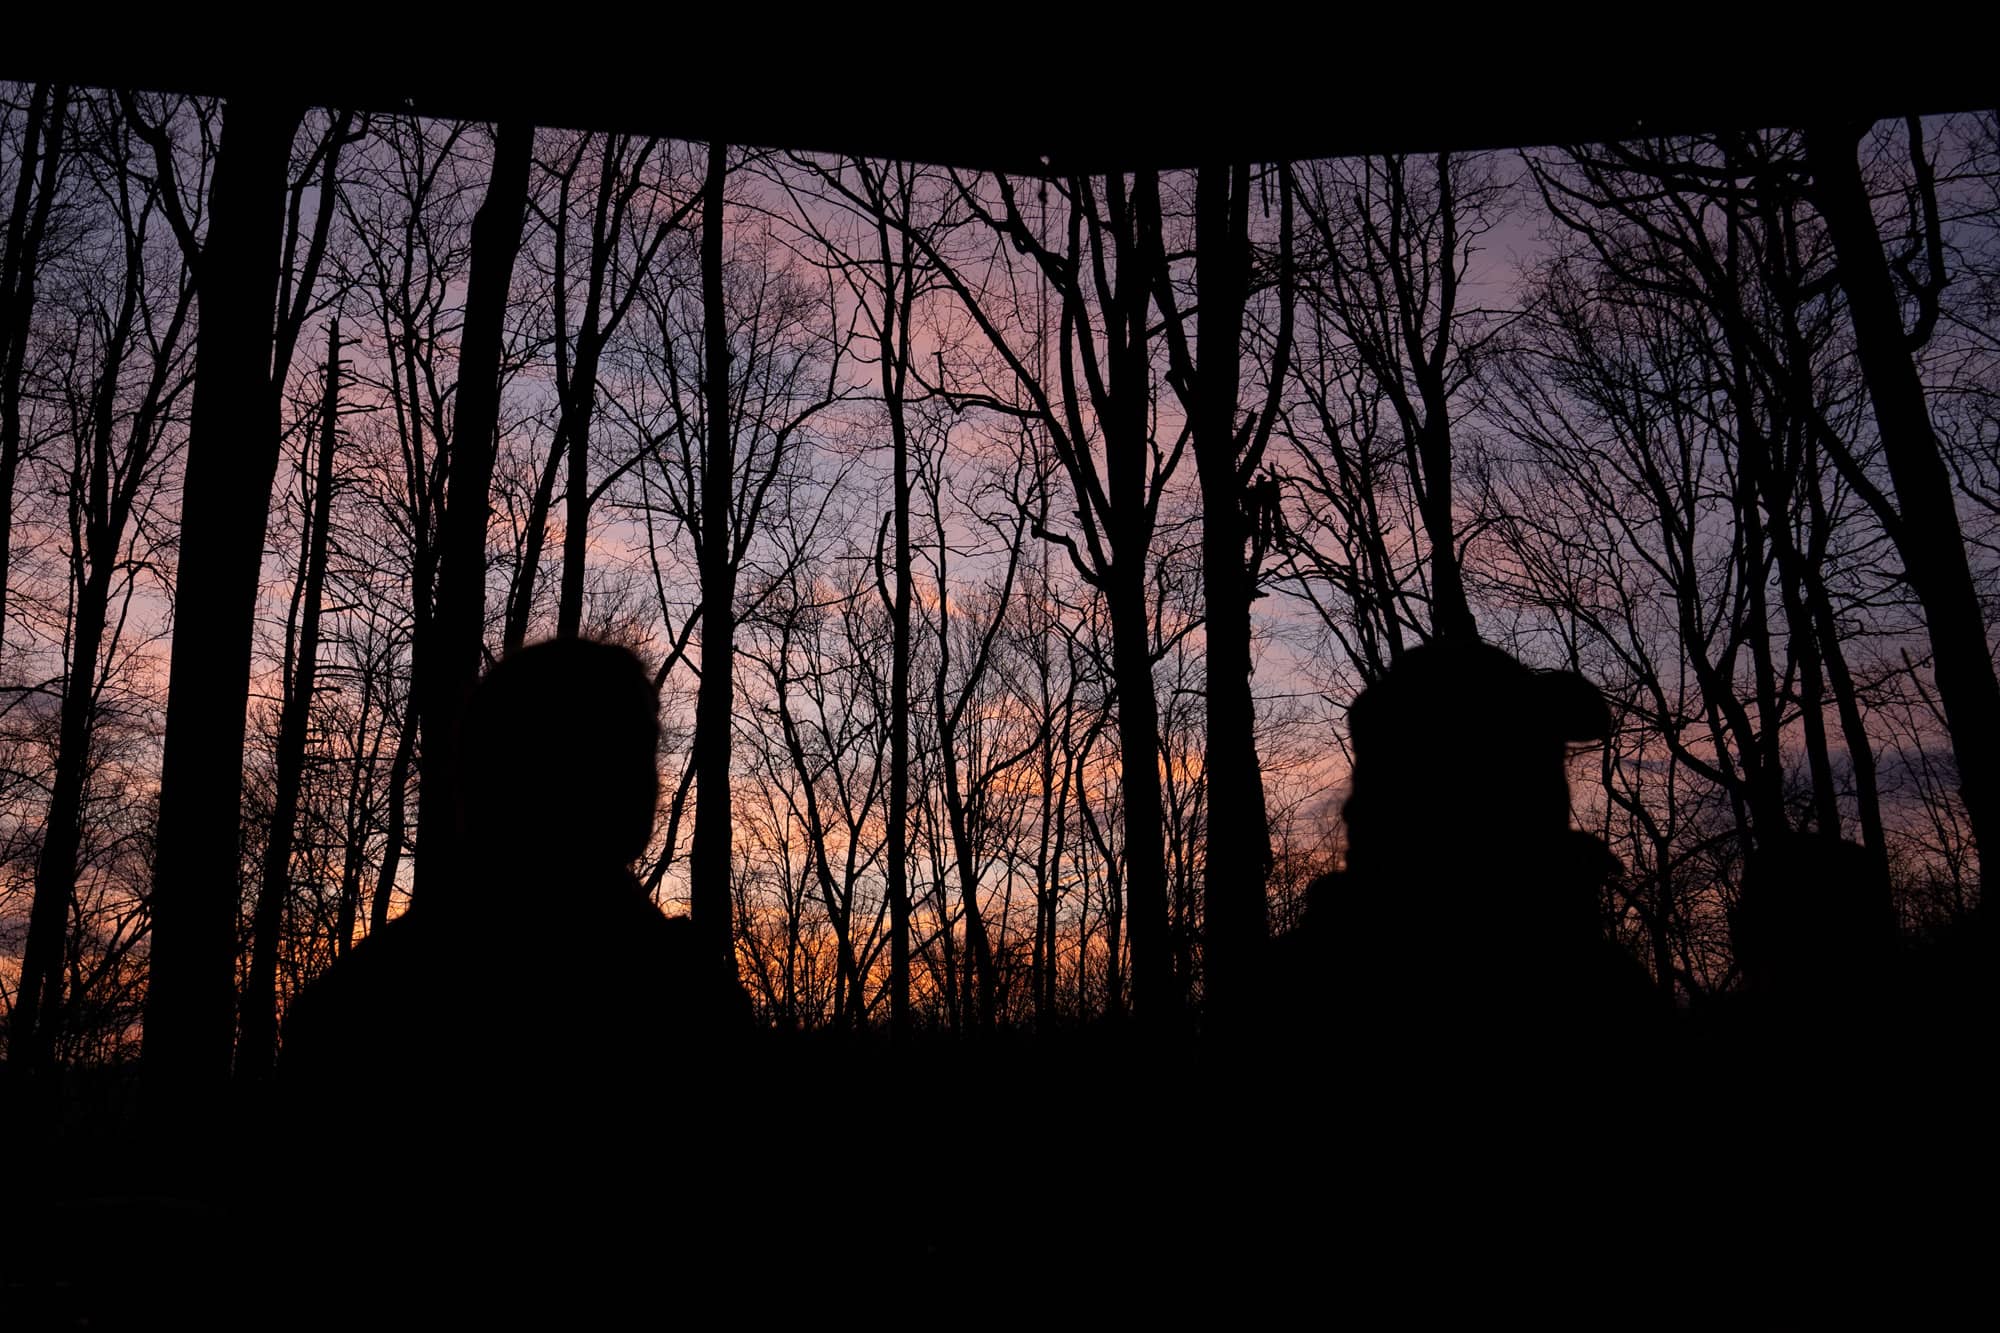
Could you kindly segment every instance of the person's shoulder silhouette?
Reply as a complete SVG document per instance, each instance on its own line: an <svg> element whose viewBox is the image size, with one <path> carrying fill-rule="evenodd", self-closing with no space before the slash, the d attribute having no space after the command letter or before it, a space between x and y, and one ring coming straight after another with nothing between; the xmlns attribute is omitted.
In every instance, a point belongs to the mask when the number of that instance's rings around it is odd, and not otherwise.
<svg viewBox="0 0 2000 1333"><path fill-rule="evenodd" d="M623 647L569 639L538 644L508 656L483 678L464 710L455 740L458 802L453 863L425 868L417 903L310 987L288 1018L281 1067L291 1082L455 1122L468 1107L516 1107L524 1119L550 1124L585 1113L614 1094L643 1095L689 1047L725 1041L749 1025L742 989L702 960L684 928L664 917L628 870L646 849L659 796L657 695L641 662Z"/></svg>
<svg viewBox="0 0 2000 1333"><path fill-rule="evenodd" d="M413 1235L450 1236L395 1272L394 1283L519 1319L522 1299L564 1306L589 1292L633 1294L656 1248L726 1258L734 1229L714 1222L725 1194L723 1168L662 1150L663 1127L695 1137L732 1119L738 1098L732 1073L744 1060L753 1020L748 999L728 965L685 920L664 917L629 869L648 846L659 792L657 696L650 677L630 651L601 643L557 640L513 653L489 671L468 700L453 740L458 799L451 861L420 866L417 901L309 987L288 1013L279 1067L286 1134L313 1133L329 1144L366 1144L325 1215L307 1220L330 1245L393 1223Z"/></svg>
<svg viewBox="0 0 2000 1333"><path fill-rule="evenodd" d="M1822 1022L1841 1021L1872 1009L1888 988L1898 943L1898 930L1887 873L1862 847L1829 834L1785 831L1764 837L1745 862L1741 891L1730 920L1732 945L1747 985L1748 998L1759 1011Z"/></svg>

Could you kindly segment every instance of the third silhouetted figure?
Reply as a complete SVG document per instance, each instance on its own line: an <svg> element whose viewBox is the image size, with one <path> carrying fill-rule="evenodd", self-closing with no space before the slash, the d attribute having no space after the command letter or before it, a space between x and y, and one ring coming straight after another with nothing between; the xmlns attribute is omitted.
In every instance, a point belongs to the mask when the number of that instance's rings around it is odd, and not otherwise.
<svg viewBox="0 0 2000 1333"><path fill-rule="evenodd" d="M1645 971L1607 935L1601 894L1618 865L1599 840L1571 829L1566 760L1570 743L1605 739L1609 713L1599 690L1574 672L1536 672L1488 645L1435 643L1411 650L1356 700L1349 718L1354 756L1352 793L1342 813L1348 834L1347 870L1313 885L1309 917L1318 964L1339 1000L1336 1021L1365 1043L1400 1052L1458 1040L1488 1050L1547 1041L1591 1040L1649 1016L1655 1005Z"/></svg>

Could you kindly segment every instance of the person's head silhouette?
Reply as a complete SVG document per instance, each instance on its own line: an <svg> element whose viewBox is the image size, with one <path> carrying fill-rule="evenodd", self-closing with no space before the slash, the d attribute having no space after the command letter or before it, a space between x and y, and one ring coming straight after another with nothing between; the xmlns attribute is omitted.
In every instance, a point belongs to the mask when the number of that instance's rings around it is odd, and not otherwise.
<svg viewBox="0 0 2000 1333"><path fill-rule="evenodd" d="M1355 702L1349 718L1355 759L1351 795L1342 812L1348 832L1348 873L1337 886L1361 949L1349 966L1348 986L1366 996L1392 996L1391 1028L1415 1017L1484 1041L1500 1032L1585 1040L1601 1025L1645 1017L1656 997L1644 970L1606 932L1601 893L1619 865L1601 841L1571 827L1567 760L1570 743L1608 737L1610 713L1600 690L1575 672L1531 670L1497 647L1433 642L1406 653ZM1337 885L1329 884L1317 896L1330 900Z"/></svg>
<svg viewBox="0 0 2000 1333"><path fill-rule="evenodd" d="M559 864L579 870L608 870L627 865L643 853L650 835L659 794L657 693L641 662L625 648L586 640L554 640L511 653L482 679L467 705L459 730L461 832L469 861L498 868Z"/></svg>
<svg viewBox="0 0 2000 1333"><path fill-rule="evenodd" d="M1349 834L1349 864L1356 872L1406 876L1461 863L1490 872L1522 857L1540 859L1568 836L1570 807L1565 758L1569 742L1602 739L1609 731L1608 709L1597 688L1573 672L1534 672L1494 646L1438 642L1412 649L1356 700L1349 717L1355 758L1351 795L1342 812Z"/></svg>

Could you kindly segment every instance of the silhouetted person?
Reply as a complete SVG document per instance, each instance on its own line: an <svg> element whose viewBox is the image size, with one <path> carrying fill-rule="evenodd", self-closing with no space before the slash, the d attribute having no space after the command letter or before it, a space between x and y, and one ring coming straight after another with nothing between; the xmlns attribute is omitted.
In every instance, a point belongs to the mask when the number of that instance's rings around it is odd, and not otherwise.
<svg viewBox="0 0 2000 1333"><path fill-rule="evenodd" d="M1608 735L1608 709L1596 688L1575 673L1531 671L1502 651L1482 644L1433 643L1409 651L1356 700L1349 717L1354 759L1352 793L1342 812L1348 835L1347 869L1309 887L1306 933L1320 974L1339 1004L1334 1022L1365 1045L1412 1055L1442 1041L1492 1050L1523 1042L1594 1040L1651 1020L1660 1008L1643 968L1605 933L1600 894L1618 863L1597 839L1571 829L1566 760L1569 744Z"/></svg>
<svg viewBox="0 0 2000 1333"><path fill-rule="evenodd" d="M501 661L477 687L460 725L459 864L420 867L414 907L363 943L299 997L287 1018L280 1068L294 1117L323 1131L370 1173L356 1191L444 1226L469 1225L550 1242L607 1219L619 1190L641 1191L664 1167L654 1137L702 1115L717 1119L723 1067L749 1029L748 1000L733 980L705 966L686 920L669 921L647 898L628 867L646 848L657 800L657 696L643 667L627 650L582 640L536 644Z"/></svg>

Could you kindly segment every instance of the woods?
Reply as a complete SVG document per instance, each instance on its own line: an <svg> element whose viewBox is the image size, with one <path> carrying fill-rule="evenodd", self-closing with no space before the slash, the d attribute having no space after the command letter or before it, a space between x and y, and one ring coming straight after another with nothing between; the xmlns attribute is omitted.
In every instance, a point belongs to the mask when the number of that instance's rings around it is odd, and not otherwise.
<svg viewBox="0 0 2000 1333"><path fill-rule="evenodd" d="M1228 1032L1277 1002L1269 942L1298 923L1307 883L1340 863L1350 703L1415 646L1478 640L1596 682L1611 705L1611 739L1572 757L1573 818L1619 857L1602 924L1684 1008L1741 987L1729 926L1750 857L1805 830L1853 840L1888 878L1908 947L1963 927L1983 910L1981 850L2000 840L1992 605L2000 570L2000 124L1991 112L1521 149L1034 176L635 135L39 84L0 84L0 986L10 1074L144 1060L149 1079L200 1086L269 1072L291 998L416 898L480 892L451 878L451 718L487 665L539 637L604 638L638 652L662 693L661 808L638 877L780 1029L972 1034L1126 1021L1152 1032ZM515 923L528 956L554 896Z"/></svg>

